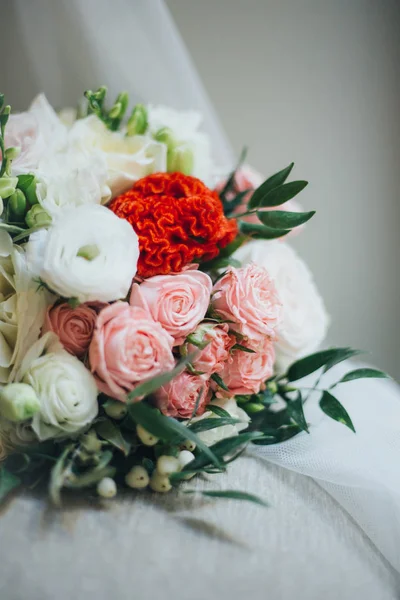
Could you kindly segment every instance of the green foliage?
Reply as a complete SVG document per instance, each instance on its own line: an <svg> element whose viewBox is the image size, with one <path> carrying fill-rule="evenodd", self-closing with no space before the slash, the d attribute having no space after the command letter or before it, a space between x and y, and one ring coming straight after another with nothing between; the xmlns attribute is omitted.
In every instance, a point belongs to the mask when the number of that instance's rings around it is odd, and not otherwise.
<svg viewBox="0 0 400 600"><path fill-rule="evenodd" d="M269 194L273 190L278 187L283 185L293 169L294 163L292 162L289 166L283 169L269 178L260 186L255 191L249 203L248 208L255 208L261 205L261 199Z"/></svg>
<svg viewBox="0 0 400 600"><path fill-rule="evenodd" d="M265 225L273 229L291 229L299 226L305 223L311 219L315 213L315 211L305 212L299 212L273 211L258 211L257 215L260 221Z"/></svg>
<svg viewBox="0 0 400 600"><path fill-rule="evenodd" d="M337 382L330 387L332 388L342 383L348 382L364 378L385 378L390 379L389 375L379 370L371 368L360 368L349 372L345 375Z"/></svg>
<svg viewBox="0 0 400 600"><path fill-rule="evenodd" d="M287 395L282 394L282 397L286 400L287 404L286 407L287 413L294 424L298 426L300 430L305 431L309 433L308 425L304 415L303 406L303 400L301 392L298 389L297 394L295 399L289 399Z"/></svg>
<svg viewBox="0 0 400 600"><path fill-rule="evenodd" d="M324 373L337 364L347 359L360 353L360 351L346 347L344 348L335 348L321 351L308 356L299 360L292 364L287 373L286 376L289 381L296 381L313 373L322 367L324 367Z"/></svg>
<svg viewBox="0 0 400 600"><path fill-rule="evenodd" d="M10 492L17 488L21 485L21 479L16 475L10 472L4 467L0 467L0 505L4 501Z"/></svg>
<svg viewBox="0 0 400 600"><path fill-rule="evenodd" d="M327 415L333 419L345 425L349 428L355 433L355 429L351 419L345 408L343 406L330 392L324 391L321 399L319 404L322 411Z"/></svg>
<svg viewBox="0 0 400 600"><path fill-rule="evenodd" d="M119 427L115 423L108 419L104 419L99 421L95 424L95 429L98 435L105 440L114 447L121 451L125 456L129 455L131 449L131 445L127 442L123 436Z"/></svg>
<svg viewBox="0 0 400 600"><path fill-rule="evenodd" d="M269 506L266 502L256 495L236 490L214 491L192 490L185 490L184 493L187 494L194 494L212 498L216 498L231 499L251 502L258 505L265 507Z"/></svg>
<svg viewBox="0 0 400 600"><path fill-rule="evenodd" d="M188 428L192 431L197 434L206 431L220 427L228 425L234 425L240 423L240 420L229 416L230 417L219 417L213 418L211 417L202 419L189 425Z"/></svg>

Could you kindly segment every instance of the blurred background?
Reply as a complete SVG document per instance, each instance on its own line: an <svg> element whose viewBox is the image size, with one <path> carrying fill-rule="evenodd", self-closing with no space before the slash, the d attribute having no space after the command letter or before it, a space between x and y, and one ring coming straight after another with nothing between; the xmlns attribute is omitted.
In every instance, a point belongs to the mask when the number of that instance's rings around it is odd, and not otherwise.
<svg viewBox="0 0 400 600"><path fill-rule="evenodd" d="M306 210L317 209L317 214L294 244L313 271L332 318L329 342L367 349L371 352L371 360L395 376L400 377L400 279L399 275L400 249L400 2L396 0L205 0L199 2L184 0L166 0L237 155L244 144L249 146L249 162L267 176L295 161L293 177L308 180L311 185L298 197Z"/></svg>
<svg viewBox="0 0 400 600"><path fill-rule="evenodd" d="M295 161L294 177L311 181L299 198L306 210L317 209L317 215L293 243L311 268L333 319L328 344L350 345L371 351L369 360L400 378L400 279L398 274L400 257L400 75L400 0L165 0L237 156L244 144L250 148L248 162L267 176ZM182 47L169 44L164 22L157 16L163 10L159 0L115 0L109 4L92 0L1 0L2 18L0 86L16 109L24 109L37 92L44 91L55 106L72 104L86 88L107 83L113 92L126 88L145 101L169 103L177 108L189 108L187 97L191 96L193 106L202 94L201 86L193 80L191 64L182 60ZM211 116L206 125L214 134L218 127ZM151 25L141 27L141 18ZM224 148L222 135L218 147Z"/></svg>

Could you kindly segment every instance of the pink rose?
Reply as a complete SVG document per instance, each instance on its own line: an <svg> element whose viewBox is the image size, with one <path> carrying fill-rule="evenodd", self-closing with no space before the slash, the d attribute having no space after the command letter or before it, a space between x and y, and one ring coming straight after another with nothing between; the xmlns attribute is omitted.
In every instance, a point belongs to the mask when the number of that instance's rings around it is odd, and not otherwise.
<svg viewBox="0 0 400 600"><path fill-rule="evenodd" d="M73 309L67 302L61 304L57 304L49 308L46 315L43 332L51 331L57 334L61 342L66 350L79 358L83 358L87 351L91 342L98 312L107 305L100 303L84 303Z"/></svg>
<svg viewBox="0 0 400 600"><path fill-rule="evenodd" d="M228 321L234 321L229 327L251 341L261 341L266 335L272 338L276 335L274 330L279 322L281 313L281 305L274 284L267 271L262 267L251 263L239 269L232 267L228 269L226 275L219 280L214 287L214 294L212 298L212 306L216 313Z"/></svg>
<svg viewBox="0 0 400 600"><path fill-rule="evenodd" d="M157 405L164 415L174 417L179 417L185 419L189 419L192 415L201 392L201 396L196 414L201 415L205 412L205 407L211 399L211 393L209 381L202 376L193 375L187 372L183 372L157 391L155 395Z"/></svg>
<svg viewBox="0 0 400 600"><path fill-rule="evenodd" d="M148 312L139 307L133 307L125 302L117 302L101 310L98 316L92 341L89 348L89 358L91 369L96 378L99 390L114 398L125 401L125 395L139 383L174 368L175 362L172 352L173 339L160 325L153 320Z"/></svg>
<svg viewBox="0 0 400 600"><path fill-rule="evenodd" d="M224 392L221 388L217 388L217 396L232 395L245 395L258 393L262 387L263 383L273 375L273 368L275 359L274 344L267 338L265 338L254 346L244 342L241 344L256 351L251 353L240 350L235 350L232 354L229 362L225 364L225 368L220 375L225 384L229 389L229 393Z"/></svg>
<svg viewBox="0 0 400 600"><path fill-rule="evenodd" d="M227 196L231 199L238 193L249 190L249 193L244 197L243 201L235 210L235 214L240 214L246 211L249 200L250 201L253 191L261 185L266 179L258 172L247 165L245 165L237 171L235 178L235 190L236 194L232 193ZM281 210L291 212L304 212L302 207L296 200L290 200L285 203L276 207L264 208L260 209L265 211L272 210ZM242 217L242 220L252 223L258 223L260 222L256 214ZM225 181L217 186L216 192L221 192L225 184ZM290 232L290 235L301 230L305 225L301 225Z"/></svg>
<svg viewBox="0 0 400 600"><path fill-rule="evenodd" d="M236 342L235 338L229 335L229 329L228 324L215 325L204 323L198 327L194 333L189 337L188 341L193 343L187 343L187 349L188 353L192 353L199 352L199 344L207 344L200 352L192 364L193 368L197 371L209 377L215 373L219 373L224 369L224 365L228 360L230 356L230 350Z"/></svg>
<svg viewBox="0 0 400 600"><path fill-rule="evenodd" d="M13 175L34 171L38 168L40 160L47 149L49 143L54 140L54 135L62 135L66 130L65 126L63 125L43 94L40 94L33 102L27 112L12 114L9 118L6 128L5 135L5 147L20 147L20 154L12 163Z"/></svg>
<svg viewBox="0 0 400 600"><path fill-rule="evenodd" d="M150 311L154 320L161 324L164 329L175 339L174 346L182 344L187 336L195 330L197 326L203 319L208 309L212 287L212 282L209 276L201 271L193 270L188 270L178 274L155 276L145 280L141 285L133 284L130 300L131 306L141 306Z"/></svg>

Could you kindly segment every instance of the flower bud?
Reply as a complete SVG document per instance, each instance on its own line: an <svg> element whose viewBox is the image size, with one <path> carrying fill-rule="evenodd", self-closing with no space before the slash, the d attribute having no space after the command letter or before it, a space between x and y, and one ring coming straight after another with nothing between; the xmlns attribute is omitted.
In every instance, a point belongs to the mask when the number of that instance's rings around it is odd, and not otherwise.
<svg viewBox="0 0 400 600"><path fill-rule="evenodd" d="M27 213L25 217L25 222L29 228L40 227L46 227L51 225L52 220L50 215L46 211L40 204L35 204Z"/></svg>
<svg viewBox="0 0 400 600"><path fill-rule="evenodd" d="M180 470L180 464L178 459L172 456L163 455L158 458L156 465L157 472L161 475L168 476Z"/></svg>
<svg viewBox="0 0 400 600"><path fill-rule="evenodd" d="M117 102L116 102L110 110L109 113L109 117L112 119L119 118L122 111L122 107L121 103Z"/></svg>
<svg viewBox="0 0 400 600"><path fill-rule="evenodd" d="M174 137L173 138L173 133L171 129L167 127L162 127L164 128L159 129L153 136L154 139L159 142L163 143L167 146L169 150L172 150L176 145L176 141Z"/></svg>
<svg viewBox="0 0 400 600"><path fill-rule="evenodd" d="M26 211L27 205L26 199L24 193L20 189L16 189L14 193L10 196L8 201L8 205L13 217L18 218L24 217Z"/></svg>
<svg viewBox="0 0 400 600"><path fill-rule="evenodd" d="M125 403L118 401L113 401L109 400L104 406L104 409L107 415L111 418L117 420L123 419L127 413L127 407Z"/></svg>
<svg viewBox="0 0 400 600"><path fill-rule="evenodd" d="M100 104L102 103L106 95L107 91L107 87L106 86L102 86L95 92L90 92L95 99Z"/></svg>
<svg viewBox="0 0 400 600"><path fill-rule="evenodd" d="M168 477L163 475L159 474L157 470L155 470L152 475L150 481L150 486L153 491L161 493L165 493L171 490L172 486L170 482Z"/></svg>
<svg viewBox="0 0 400 600"><path fill-rule="evenodd" d="M0 179L0 197L4 199L4 198L8 198L10 196L14 193L18 183L18 178L16 177L7 177L5 176Z"/></svg>
<svg viewBox="0 0 400 600"><path fill-rule="evenodd" d="M148 126L147 111L144 105L138 103L134 108L130 117L127 124L127 135L130 136L137 135L141 135L145 133Z"/></svg>
<svg viewBox="0 0 400 600"><path fill-rule="evenodd" d="M98 495L104 498L112 498L116 496L117 492L117 487L115 482L112 478L108 477L104 477L97 485L97 491Z"/></svg>
<svg viewBox="0 0 400 600"><path fill-rule="evenodd" d="M97 436L96 432L92 429L87 433L81 436L80 440L82 448L89 454L95 454L101 451L102 446L102 442Z"/></svg>
<svg viewBox="0 0 400 600"><path fill-rule="evenodd" d="M132 468L125 477L125 481L128 486L134 489L142 489L146 488L149 484L150 480L149 476L145 468L139 465Z"/></svg>
<svg viewBox="0 0 400 600"><path fill-rule="evenodd" d="M186 343L187 342L199 348L200 349L204 349L209 343L209 341L205 339L207 334L213 334L214 325L209 324L205 323L198 326L194 332L189 335L186 339Z"/></svg>
<svg viewBox="0 0 400 600"><path fill-rule="evenodd" d="M186 440L182 445L182 446L184 449L189 451L192 452L196 449L196 443L191 440Z"/></svg>
<svg viewBox="0 0 400 600"><path fill-rule="evenodd" d="M10 147L5 150L5 158L12 161L13 160L17 158L19 156L21 149L20 147Z"/></svg>
<svg viewBox="0 0 400 600"><path fill-rule="evenodd" d="M194 158L192 150L187 146L173 149L168 152L167 161L167 168L168 172L180 172L186 175L190 175L193 171L194 165Z"/></svg>
<svg viewBox="0 0 400 600"><path fill-rule="evenodd" d="M0 392L0 415L9 421L16 422L23 421L32 418L34 414L40 410L40 403L35 391L30 385L23 383L12 383L5 386Z"/></svg>
<svg viewBox="0 0 400 600"><path fill-rule="evenodd" d="M256 413L261 411L265 409L265 407L263 404L254 402L248 402L248 403L244 405L244 409L245 409L247 413Z"/></svg>
<svg viewBox="0 0 400 600"><path fill-rule="evenodd" d="M137 425L136 430L138 436L140 440L144 445L149 446L154 446L159 440L158 438L154 436L146 430L140 425Z"/></svg>
<svg viewBox="0 0 400 600"><path fill-rule="evenodd" d="M178 461L180 466L180 469L182 469L193 460L194 460L195 457L193 453L187 450L184 450L179 453L178 457Z"/></svg>

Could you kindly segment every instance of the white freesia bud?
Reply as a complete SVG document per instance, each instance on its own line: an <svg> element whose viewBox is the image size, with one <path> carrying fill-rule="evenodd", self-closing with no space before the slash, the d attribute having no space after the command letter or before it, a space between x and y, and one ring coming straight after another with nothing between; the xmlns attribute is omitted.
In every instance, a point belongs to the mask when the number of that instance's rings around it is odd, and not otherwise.
<svg viewBox="0 0 400 600"><path fill-rule="evenodd" d="M79 302L92 301L101 301L106 302L121 299L127 295L136 271L139 254L138 237L129 223L125 220L119 218L105 207L98 205L84 205L73 209L62 211L48 231L40 231L32 235L27 246L28 257L33 269L51 289L66 298L76 298Z"/></svg>
<svg viewBox="0 0 400 600"><path fill-rule="evenodd" d="M142 489L146 488L149 484L150 480L149 476L145 468L141 466L137 465L130 470L126 476L125 479L126 484L133 489Z"/></svg>
<svg viewBox="0 0 400 600"><path fill-rule="evenodd" d="M152 475L150 481L150 486L153 491L161 493L165 493L171 490L172 486L169 480L168 476L160 475L156 469Z"/></svg>
<svg viewBox="0 0 400 600"><path fill-rule="evenodd" d="M111 418L117 420L121 420L126 416L127 412L127 407L125 403L118 401L108 401L104 408L107 415Z"/></svg>
<svg viewBox="0 0 400 600"><path fill-rule="evenodd" d="M149 446L154 446L159 440L158 438L154 436L146 430L140 425L137 425L136 430L138 436L140 440L144 445Z"/></svg>
<svg viewBox="0 0 400 600"><path fill-rule="evenodd" d="M156 465L157 472L161 475L168 476L180 470L180 464L178 459L172 456L163 455L158 458Z"/></svg>
<svg viewBox="0 0 400 600"><path fill-rule="evenodd" d="M24 382L32 386L40 400L40 410L33 416L32 427L40 440L70 436L78 433L93 421L98 413L97 388L94 378L87 368L75 357L63 350L54 334L47 333L30 349L22 362L19 374Z"/></svg>
<svg viewBox="0 0 400 600"><path fill-rule="evenodd" d="M278 339L275 345L278 369L283 372L293 361L316 351L325 337L329 323L329 319L322 299L316 287L312 274L305 263L289 245L280 241L275 242L259 240L244 245L235 253L235 257L244 264L253 262L265 268L273 279L280 300L282 304L282 319L276 330Z"/></svg>
<svg viewBox="0 0 400 600"><path fill-rule="evenodd" d="M104 498L112 498L116 496L117 492L117 487L115 481L109 477L104 477L97 485L97 491L98 495Z"/></svg>
<svg viewBox="0 0 400 600"><path fill-rule="evenodd" d="M31 386L23 383L11 383L3 388L0 392L0 416L13 422L17 422L26 420L32 418L35 413L39 411L40 407L40 403L35 391Z"/></svg>
<svg viewBox="0 0 400 600"><path fill-rule="evenodd" d="M179 453L178 457L178 461L180 466L180 469L182 469L193 460L194 460L195 457L193 453L187 450L184 450Z"/></svg>

